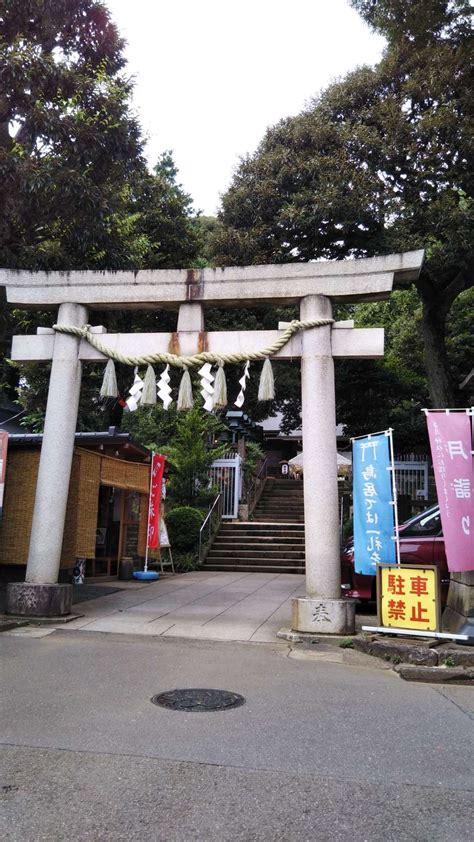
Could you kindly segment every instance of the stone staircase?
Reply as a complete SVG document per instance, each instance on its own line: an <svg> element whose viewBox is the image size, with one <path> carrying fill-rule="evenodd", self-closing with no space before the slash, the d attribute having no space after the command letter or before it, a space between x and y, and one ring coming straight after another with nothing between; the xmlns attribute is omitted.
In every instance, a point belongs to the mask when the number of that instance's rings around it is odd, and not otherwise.
<svg viewBox="0 0 474 842"><path fill-rule="evenodd" d="M299 523L304 524L304 509L303 482L299 480L268 478L253 514L253 520L268 523Z"/></svg>
<svg viewBox="0 0 474 842"><path fill-rule="evenodd" d="M302 482L290 480L268 479L251 521L245 522L223 522L204 563L204 569L235 572L304 573L305 567L303 493Z"/></svg>

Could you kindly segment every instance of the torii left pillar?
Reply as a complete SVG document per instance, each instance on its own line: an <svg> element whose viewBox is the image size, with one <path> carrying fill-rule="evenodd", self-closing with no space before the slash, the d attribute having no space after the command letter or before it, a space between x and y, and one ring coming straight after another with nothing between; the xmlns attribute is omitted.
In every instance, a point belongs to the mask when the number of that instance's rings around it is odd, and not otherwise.
<svg viewBox="0 0 474 842"><path fill-rule="evenodd" d="M55 335L41 455L37 484L25 583L15 583L8 586L7 613L34 616L61 616L70 613L72 596L72 585L58 583L58 579L71 471L81 385L82 364L79 358L79 338L59 333ZM57 322L82 327L87 323L87 310L84 306L72 303L64 303L59 306Z"/></svg>

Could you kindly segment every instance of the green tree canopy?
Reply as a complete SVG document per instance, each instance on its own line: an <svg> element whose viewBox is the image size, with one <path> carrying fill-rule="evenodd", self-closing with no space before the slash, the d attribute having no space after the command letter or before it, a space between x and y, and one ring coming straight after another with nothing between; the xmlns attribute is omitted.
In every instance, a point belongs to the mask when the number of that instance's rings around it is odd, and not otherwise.
<svg viewBox="0 0 474 842"><path fill-rule="evenodd" d="M336 259L426 248L427 259L416 288L422 304L420 327L424 344L424 358L432 406L455 405L459 398L452 380L446 346L446 321L455 299L472 285L473 256L472 157L472 83L470 73L471 35L466 16L467 3L436 0L369 2L354 2L372 25L380 27L390 38L383 60L374 68L362 67L328 89L297 117L286 119L267 131L255 155L244 158L224 199L219 226L213 236L214 260L219 265Z"/></svg>
<svg viewBox="0 0 474 842"><path fill-rule="evenodd" d="M124 414L123 427L133 433L135 439L154 451L159 451L165 455L171 468L169 486L170 495L174 503L207 506L214 493L214 489L209 490L209 470L212 462L226 452L227 447L219 442L219 436L226 428L220 419L211 413L203 412L201 407L197 405L187 413L178 413L174 404L167 412L160 405L150 409L140 408L137 412Z"/></svg>
<svg viewBox="0 0 474 842"><path fill-rule="evenodd" d="M97 0L3 0L0 7L0 175L2 181L1 204L0 261L3 266L23 268L54 268L119 267L130 261L130 240L124 236L122 214L128 202L131 176L144 167L139 126L130 111L131 83L124 74L123 42L111 20L105 5Z"/></svg>
<svg viewBox="0 0 474 842"><path fill-rule="evenodd" d="M0 0L0 267L23 269L127 269L179 267L194 265L201 245L190 198L177 182L177 171L170 151L163 153L152 173L146 165L140 128L131 110L132 83L126 73L123 42L104 3L97 0ZM51 324L54 315L11 312L0 298L0 386L13 398L18 381L17 371L1 363L13 332L33 332L37 324ZM92 399L100 385L100 375L88 366L84 373L79 428L92 429L119 419L120 412L101 414ZM29 366L25 372L27 386L20 391L20 401L40 429L46 401L47 369ZM95 314L95 319L112 329L133 330L138 321L132 313ZM170 329L168 314L140 314L139 324Z"/></svg>

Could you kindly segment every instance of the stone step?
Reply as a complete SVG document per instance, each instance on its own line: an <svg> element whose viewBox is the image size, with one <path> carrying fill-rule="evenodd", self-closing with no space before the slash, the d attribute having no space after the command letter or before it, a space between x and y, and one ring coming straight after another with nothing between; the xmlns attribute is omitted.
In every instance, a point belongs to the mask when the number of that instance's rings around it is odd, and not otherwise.
<svg viewBox="0 0 474 842"><path fill-rule="evenodd" d="M288 546L292 544L304 544L304 532L292 532L286 531L262 532L246 530L242 532L220 532L216 537L215 541L223 541L231 546L235 547L236 543L242 543L246 544L251 543L259 543L266 546L271 546L276 543ZM279 526L278 522L275 526Z"/></svg>
<svg viewBox="0 0 474 842"><path fill-rule="evenodd" d="M268 507L269 506L281 508L289 507L303 509L304 507L304 500L288 500L284 499L280 500L275 500L275 498L269 498L266 500L260 500L258 503L256 508Z"/></svg>
<svg viewBox="0 0 474 842"><path fill-rule="evenodd" d="M217 556L213 557L207 556L204 566L220 564L228 565L231 564L239 567L243 565L253 569L256 565L265 568L269 566L278 567L285 566L287 567L296 566L304 569L304 560L299 559L269 558L235 557Z"/></svg>
<svg viewBox="0 0 474 842"><path fill-rule="evenodd" d="M253 520L250 522L234 522L223 525L219 531L244 532L250 530L255 530L271 532L278 530L284 529L285 524L275 524L271 522L266 523L262 520L257 521ZM304 523L295 523L288 521L286 525L288 526L288 531L300 532L304 532Z"/></svg>
<svg viewBox="0 0 474 842"><path fill-rule="evenodd" d="M287 499L277 500L274 497L258 501L256 508L264 506L286 507L287 506L295 507L303 509L304 507L304 500L285 500Z"/></svg>
<svg viewBox="0 0 474 842"><path fill-rule="evenodd" d="M268 477L267 481L268 485L272 484L277 485L286 485L291 486L300 484L303 485L302 480L293 479L290 477Z"/></svg>
<svg viewBox="0 0 474 842"><path fill-rule="evenodd" d="M266 559L275 560L279 559L288 560L297 560L306 558L304 549L296 550L289 550L287 549L279 550L273 547L262 551L259 547L252 546L247 548L239 547L232 549L228 549L220 547L216 548L213 545L207 556L208 559L217 558L240 558L251 559L257 557L263 563Z"/></svg>
<svg viewBox="0 0 474 842"><path fill-rule="evenodd" d="M267 496L284 497L289 499L292 498L303 497L304 493L302 488L291 487L287 488L281 487L265 487L261 494L262 497Z"/></svg>
<svg viewBox="0 0 474 842"><path fill-rule="evenodd" d="M224 524L219 531L226 532L231 532L236 534L240 532L273 532L277 529L281 531L285 526L284 524L276 526L271 522L267 525L263 522L252 520L249 524L248 522L239 524L239 522ZM289 523L288 528L290 532L304 532L304 524L296 523L298 524Z"/></svg>
<svg viewBox="0 0 474 842"><path fill-rule="evenodd" d="M286 503L297 505L303 505L305 499L301 496L291 497L287 495L283 495L279 496L273 494L271 495L263 495L258 499L257 506L265 502L273 502L279 505L283 505Z"/></svg>
<svg viewBox="0 0 474 842"><path fill-rule="evenodd" d="M303 498L304 494L303 489L281 488L265 488L262 492L261 497L265 497L269 496L287 498L287 499L294 498Z"/></svg>
<svg viewBox="0 0 474 842"><path fill-rule="evenodd" d="M301 505L297 505L285 504L277 505L273 502L269 502L264 504L257 506L254 511L270 511L268 510L280 511L303 512L305 508Z"/></svg>
<svg viewBox="0 0 474 842"><path fill-rule="evenodd" d="M305 568L297 566L275 566L249 565L221 564L217 563L209 564L206 563L203 569L207 571L255 573L293 574L305 574Z"/></svg>
<svg viewBox="0 0 474 842"><path fill-rule="evenodd" d="M281 489L265 488L261 494L260 499L265 498L272 497L278 499L303 499L304 495L302 490L297 490L293 491L285 489Z"/></svg>
<svg viewBox="0 0 474 842"><path fill-rule="evenodd" d="M273 482L271 484L267 482L261 494L304 494L303 483L300 485L296 485L292 482L282 484Z"/></svg>
<svg viewBox="0 0 474 842"><path fill-rule="evenodd" d="M277 517L271 516L273 517L262 516L261 518L257 517L255 519L255 523L304 523L304 517L302 514L301 517L295 517L293 521L289 521L287 517Z"/></svg>
<svg viewBox="0 0 474 842"><path fill-rule="evenodd" d="M255 524L253 520L238 521L240 520L224 520L221 524L221 529L234 528L241 529L251 527Z"/></svg>
<svg viewBox="0 0 474 842"><path fill-rule="evenodd" d="M267 498L269 499L260 500L257 504L256 508L259 507L271 505L271 506L282 507L288 506L297 507L302 509L304 506L304 500L288 500L284 499L280 500L276 500L275 498Z"/></svg>
<svg viewBox="0 0 474 842"><path fill-rule="evenodd" d="M281 522L278 524L273 523L273 521L255 520L251 520L241 524L241 529L266 529L270 530L279 529L284 529L286 525L291 532L296 532L300 530L304 531L304 523L296 523L293 521ZM239 524L237 520L229 524L227 528L239 529ZM225 529L227 527L222 525L221 529Z"/></svg>
<svg viewBox="0 0 474 842"><path fill-rule="evenodd" d="M289 500L303 500L304 496L302 493L290 494L284 491L279 492L277 491L273 491L269 492L263 492L259 499L266 499Z"/></svg>
<svg viewBox="0 0 474 842"><path fill-rule="evenodd" d="M295 498L301 498L304 496L303 489L293 489L281 488L265 487L261 493L261 497L265 497L272 496L274 497L291 499Z"/></svg>
<svg viewBox="0 0 474 842"><path fill-rule="evenodd" d="M235 548L237 544L240 547L255 546L259 546L265 549L273 547L288 548L294 547L297 548L304 547L305 542L303 537L293 538L282 538L279 536L260 536L244 535L237 539L235 537L231 539L219 535L213 543L213 547L220 546L224 548Z"/></svg>
<svg viewBox="0 0 474 842"><path fill-rule="evenodd" d="M268 517L269 522L273 521L275 518L281 521L285 521L289 523L294 522L304 522L304 515L296 512L289 512L291 511L281 512L270 510L272 511L254 512L254 522L264 522L265 518Z"/></svg>
<svg viewBox="0 0 474 842"><path fill-rule="evenodd" d="M274 506L279 509L283 509L289 506L293 509L304 509L304 504L303 500L277 500L273 497L269 497L268 500L259 500L255 508L257 509L261 509L267 506Z"/></svg>
<svg viewBox="0 0 474 842"><path fill-rule="evenodd" d="M215 540L222 540L230 544L235 544L237 542L260 542L263 544L271 544L276 542L280 542L285 544L298 543L296 544L304 543L305 537L303 532L290 531L287 535L282 529L268 534L263 534L251 531L244 531L236 533L218 533Z"/></svg>

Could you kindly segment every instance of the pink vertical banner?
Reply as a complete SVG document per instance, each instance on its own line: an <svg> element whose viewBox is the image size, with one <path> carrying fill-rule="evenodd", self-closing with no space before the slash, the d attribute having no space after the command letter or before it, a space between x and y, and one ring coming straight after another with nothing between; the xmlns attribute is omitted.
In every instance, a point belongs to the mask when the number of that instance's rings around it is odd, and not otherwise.
<svg viewBox="0 0 474 842"><path fill-rule="evenodd" d="M7 454L8 444L8 432L0 432L0 519L2 515L6 471Z"/></svg>
<svg viewBox="0 0 474 842"><path fill-rule="evenodd" d="M463 412L427 412L427 420L437 493L444 538L448 569L453 572L474 571L474 533L472 441L470 416Z"/></svg>
<svg viewBox="0 0 474 842"><path fill-rule="evenodd" d="M159 539L160 507L161 503L163 475L166 461L165 457L159 454L152 454L151 472L150 493L149 502L148 523L147 546L151 549L159 548Z"/></svg>

